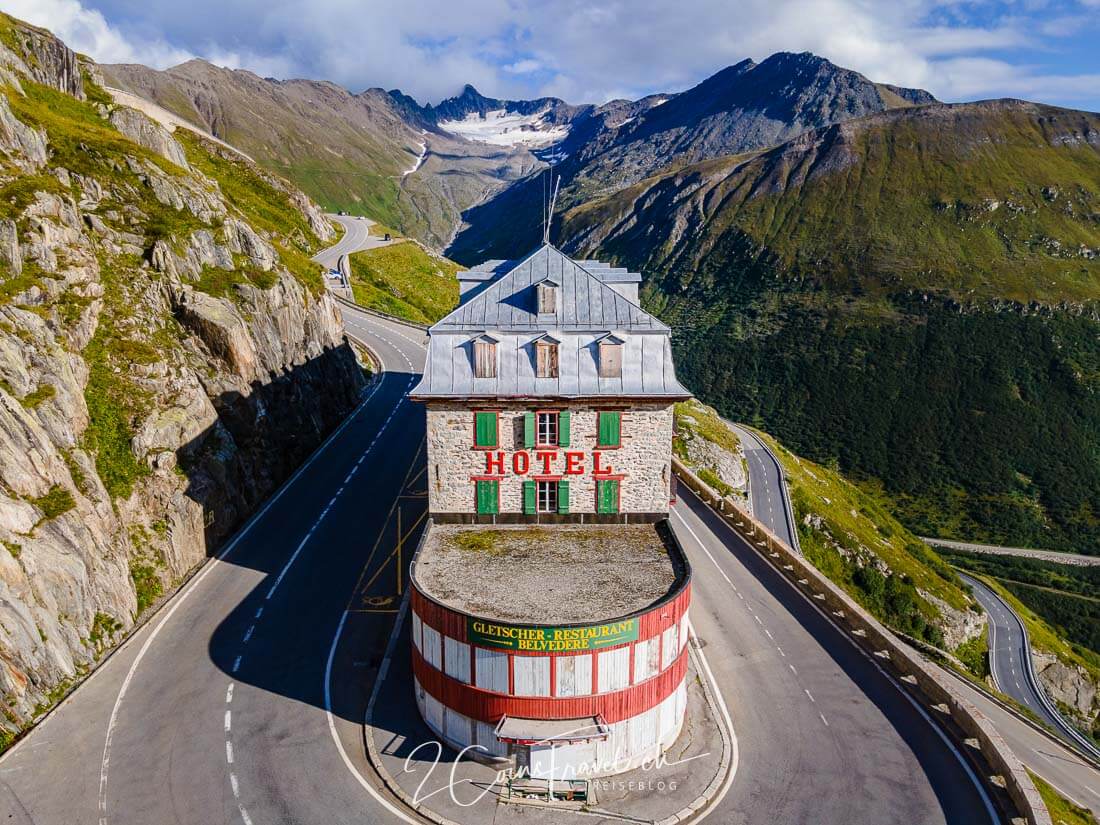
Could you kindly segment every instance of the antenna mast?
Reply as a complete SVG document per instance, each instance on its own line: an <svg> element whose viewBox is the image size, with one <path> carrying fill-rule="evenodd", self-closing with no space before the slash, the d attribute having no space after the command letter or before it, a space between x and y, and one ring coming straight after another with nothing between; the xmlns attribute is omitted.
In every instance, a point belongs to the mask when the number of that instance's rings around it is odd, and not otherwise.
<svg viewBox="0 0 1100 825"><path fill-rule="evenodd" d="M553 179L552 166L550 172L551 177L550 190L550 199L544 225L544 231L543 244L549 244L550 240L550 231L555 203L560 183L560 174L556 182Z"/></svg>

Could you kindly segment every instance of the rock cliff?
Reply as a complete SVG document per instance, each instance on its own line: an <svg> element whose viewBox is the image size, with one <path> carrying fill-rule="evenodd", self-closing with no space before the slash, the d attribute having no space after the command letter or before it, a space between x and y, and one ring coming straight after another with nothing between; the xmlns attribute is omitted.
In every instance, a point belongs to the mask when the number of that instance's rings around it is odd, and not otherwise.
<svg viewBox="0 0 1100 825"><path fill-rule="evenodd" d="M0 687L4 700L0 747L53 703L157 599L210 554L356 404L363 387L362 374L344 338L339 316L308 256L334 234L315 204L295 189L236 155L192 135L172 134L137 111L116 107L96 82L97 70L44 31L0 15L0 542Z"/></svg>

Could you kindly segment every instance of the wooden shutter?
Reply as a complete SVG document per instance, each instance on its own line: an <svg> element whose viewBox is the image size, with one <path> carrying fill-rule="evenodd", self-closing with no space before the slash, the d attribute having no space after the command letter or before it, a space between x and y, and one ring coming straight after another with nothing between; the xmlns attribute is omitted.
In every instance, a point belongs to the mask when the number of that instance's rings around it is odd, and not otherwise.
<svg viewBox="0 0 1100 825"><path fill-rule="evenodd" d="M529 450L535 446L535 436L536 432L535 421L535 412L524 412L524 447Z"/></svg>
<svg viewBox="0 0 1100 825"><path fill-rule="evenodd" d="M597 482L597 512L603 514L612 514L618 512L619 484L618 480L605 480Z"/></svg>
<svg viewBox="0 0 1100 825"><path fill-rule="evenodd" d="M536 514L536 484L533 480L523 481L523 510L525 514Z"/></svg>
<svg viewBox="0 0 1100 825"><path fill-rule="evenodd" d="M600 412L598 415L599 421L598 444L600 446L610 447L619 446L621 442L621 413L617 412Z"/></svg>
<svg viewBox="0 0 1100 825"><path fill-rule="evenodd" d="M494 480L481 480L476 482L476 501L478 514L494 514L498 513L498 504L499 482Z"/></svg>
<svg viewBox="0 0 1100 825"><path fill-rule="evenodd" d="M564 447L570 446L570 411L564 410L559 413L558 420L558 445Z"/></svg>
<svg viewBox="0 0 1100 825"><path fill-rule="evenodd" d="M564 479L558 481L557 485L558 499L558 512L565 514L569 513L569 481Z"/></svg>
<svg viewBox="0 0 1100 825"><path fill-rule="evenodd" d="M497 432L498 431L497 420L497 413L493 412L479 412L475 414L475 446L482 447L494 447L498 446Z"/></svg>
<svg viewBox="0 0 1100 825"><path fill-rule="evenodd" d="M557 345L549 343L536 343L536 376L542 378L557 378L559 374L559 354Z"/></svg>
<svg viewBox="0 0 1100 825"><path fill-rule="evenodd" d="M474 343L475 359L475 377L480 378L496 378L496 345L490 342L478 341Z"/></svg>
<svg viewBox="0 0 1100 825"><path fill-rule="evenodd" d="M538 314L552 314L556 313L557 294L556 288L547 284L540 284L538 287Z"/></svg>
<svg viewBox="0 0 1100 825"><path fill-rule="evenodd" d="M619 378L622 374L622 346L618 344L606 343L599 344L599 376L602 378Z"/></svg>

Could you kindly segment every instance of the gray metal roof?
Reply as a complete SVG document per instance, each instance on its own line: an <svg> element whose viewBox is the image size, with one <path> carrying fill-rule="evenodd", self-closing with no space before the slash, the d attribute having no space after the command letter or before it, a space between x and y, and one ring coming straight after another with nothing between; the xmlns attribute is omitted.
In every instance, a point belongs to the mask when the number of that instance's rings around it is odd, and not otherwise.
<svg viewBox="0 0 1100 825"><path fill-rule="evenodd" d="M691 393L676 379L668 327L602 281L601 277L547 244L519 262L491 261L472 270L490 276L473 295L429 330L429 350L422 379L410 395L415 398L478 397L640 397L685 398ZM486 333L497 340L497 375L493 378L474 377L473 340ZM622 342L622 375L611 378L598 376L599 342L610 334ZM559 375L555 378L537 378L535 344L549 334L559 342ZM538 314L535 285L549 277L560 285L556 314ZM593 262L593 268L624 280L638 276Z"/></svg>
<svg viewBox="0 0 1100 825"><path fill-rule="evenodd" d="M511 330L557 329L567 331L622 329L632 331L667 331L668 327L604 283L602 279L551 246L545 245L500 276L501 264L494 261L490 270L474 267L476 273L488 271L498 274L496 278L432 327L433 331L463 330L471 332L488 329ZM548 276L561 286L556 317L549 319L537 313L533 286Z"/></svg>

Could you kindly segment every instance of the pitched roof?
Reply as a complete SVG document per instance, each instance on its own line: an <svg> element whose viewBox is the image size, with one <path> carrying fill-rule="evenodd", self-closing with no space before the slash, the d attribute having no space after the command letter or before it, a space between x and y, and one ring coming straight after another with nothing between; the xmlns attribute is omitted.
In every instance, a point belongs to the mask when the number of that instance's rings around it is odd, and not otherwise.
<svg viewBox="0 0 1100 825"><path fill-rule="evenodd" d="M413 398L528 398L649 397L673 400L691 396L675 376L669 328L604 282L635 284L641 276L594 262L576 263L553 247L544 246L517 262L491 261L462 274L481 283L465 302L429 330L429 349L422 379L410 394ZM489 379L475 376L473 340L496 340L497 373ZM599 375L600 342L622 343L621 374L608 378ZM554 342L558 344L559 370L555 378L537 376L536 344ZM556 313L538 313L535 285L550 277L560 285Z"/></svg>
<svg viewBox="0 0 1100 825"><path fill-rule="evenodd" d="M481 330L525 331L555 329L565 331L605 330L616 329L631 332L668 332L668 327L605 283L581 264L572 260L551 245L544 245L473 296L432 327L433 332ZM561 286L555 320L548 324L546 314L539 315L531 287L549 278ZM503 268L499 262L493 261L494 275Z"/></svg>

